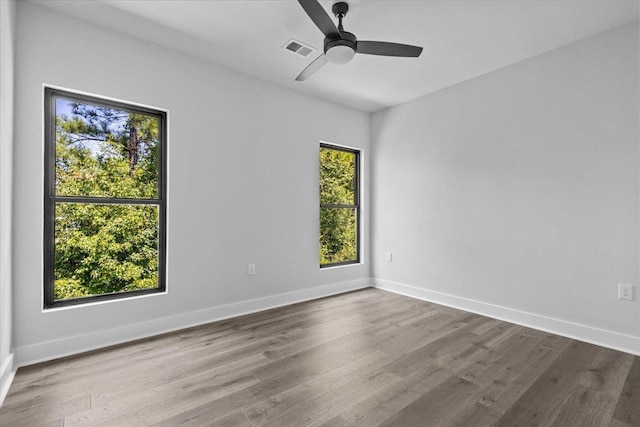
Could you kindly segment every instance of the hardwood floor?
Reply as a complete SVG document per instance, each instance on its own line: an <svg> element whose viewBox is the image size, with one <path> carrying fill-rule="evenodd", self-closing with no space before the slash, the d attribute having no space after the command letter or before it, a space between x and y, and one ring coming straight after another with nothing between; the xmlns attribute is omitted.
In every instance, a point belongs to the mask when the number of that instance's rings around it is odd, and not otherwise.
<svg viewBox="0 0 640 427"><path fill-rule="evenodd" d="M248 426L474 426L640 426L640 357L375 289L368 289L231 319L131 343L19 369L0 414L0 426Z"/></svg>

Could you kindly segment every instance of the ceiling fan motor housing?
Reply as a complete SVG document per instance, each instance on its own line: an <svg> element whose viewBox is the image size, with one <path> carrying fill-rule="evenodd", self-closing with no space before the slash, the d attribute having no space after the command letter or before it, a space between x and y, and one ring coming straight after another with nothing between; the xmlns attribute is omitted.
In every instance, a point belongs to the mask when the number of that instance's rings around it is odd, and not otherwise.
<svg viewBox="0 0 640 427"><path fill-rule="evenodd" d="M325 38L324 43L324 51L329 61L338 64L343 64L349 62L355 54L357 45L357 39L355 35L349 32L341 31L341 38L333 39L329 38Z"/></svg>

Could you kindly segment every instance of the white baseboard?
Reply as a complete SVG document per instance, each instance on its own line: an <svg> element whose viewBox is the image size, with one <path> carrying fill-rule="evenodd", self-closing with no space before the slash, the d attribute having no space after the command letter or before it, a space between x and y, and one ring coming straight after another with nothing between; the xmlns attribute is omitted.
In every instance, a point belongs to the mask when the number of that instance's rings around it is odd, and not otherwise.
<svg viewBox="0 0 640 427"><path fill-rule="evenodd" d="M243 315L328 296L372 286L372 280L366 278L332 284L235 303L169 317L161 318L125 326L29 345L21 346L14 349L15 354L16 368L42 362L135 340Z"/></svg>
<svg viewBox="0 0 640 427"><path fill-rule="evenodd" d="M0 404L4 399L18 367L25 366L152 336L239 316L373 286L388 291L452 307L590 343L637 355L640 355L640 338L504 307L411 286L383 280L365 278L255 299L149 321L35 344L17 347L0 368Z"/></svg>
<svg viewBox="0 0 640 427"><path fill-rule="evenodd" d="M373 283L376 288L435 303L479 314L493 318L559 335L640 356L640 338L584 325L500 306L474 300L380 279L374 279Z"/></svg>
<svg viewBox="0 0 640 427"><path fill-rule="evenodd" d="M14 365L14 353L10 353L9 355L0 368L0 405L1 407L8 392L16 372L16 368Z"/></svg>

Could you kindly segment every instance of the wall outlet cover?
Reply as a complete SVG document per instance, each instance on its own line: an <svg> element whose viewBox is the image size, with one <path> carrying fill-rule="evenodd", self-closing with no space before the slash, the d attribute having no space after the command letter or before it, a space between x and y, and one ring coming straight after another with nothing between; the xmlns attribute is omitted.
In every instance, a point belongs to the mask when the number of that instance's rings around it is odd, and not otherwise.
<svg viewBox="0 0 640 427"><path fill-rule="evenodd" d="M633 285L627 284L619 284L618 287L618 297L619 299L628 300L633 300Z"/></svg>

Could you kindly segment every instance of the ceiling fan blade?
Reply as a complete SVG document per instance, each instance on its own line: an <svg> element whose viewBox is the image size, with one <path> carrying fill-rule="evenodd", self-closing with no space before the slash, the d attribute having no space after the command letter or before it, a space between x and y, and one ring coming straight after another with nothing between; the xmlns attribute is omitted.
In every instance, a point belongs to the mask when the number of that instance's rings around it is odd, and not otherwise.
<svg viewBox="0 0 640 427"><path fill-rule="evenodd" d="M407 57L418 57L421 53L423 49L422 47L396 43L375 41L357 41L357 53L386 56Z"/></svg>
<svg viewBox="0 0 640 427"><path fill-rule="evenodd" d="M310 64L296 77L295 81L304 81L310 76L317 71L328 62L327 57L323 54L317 58Z"/></svg>
<svg viewBox="0 0 640 427"><path fill-rule="evenodd" d="M331 18L317 0L298 0L299 3L311 19L325 36L332 39L340 37L340 32Z"/></svg>

